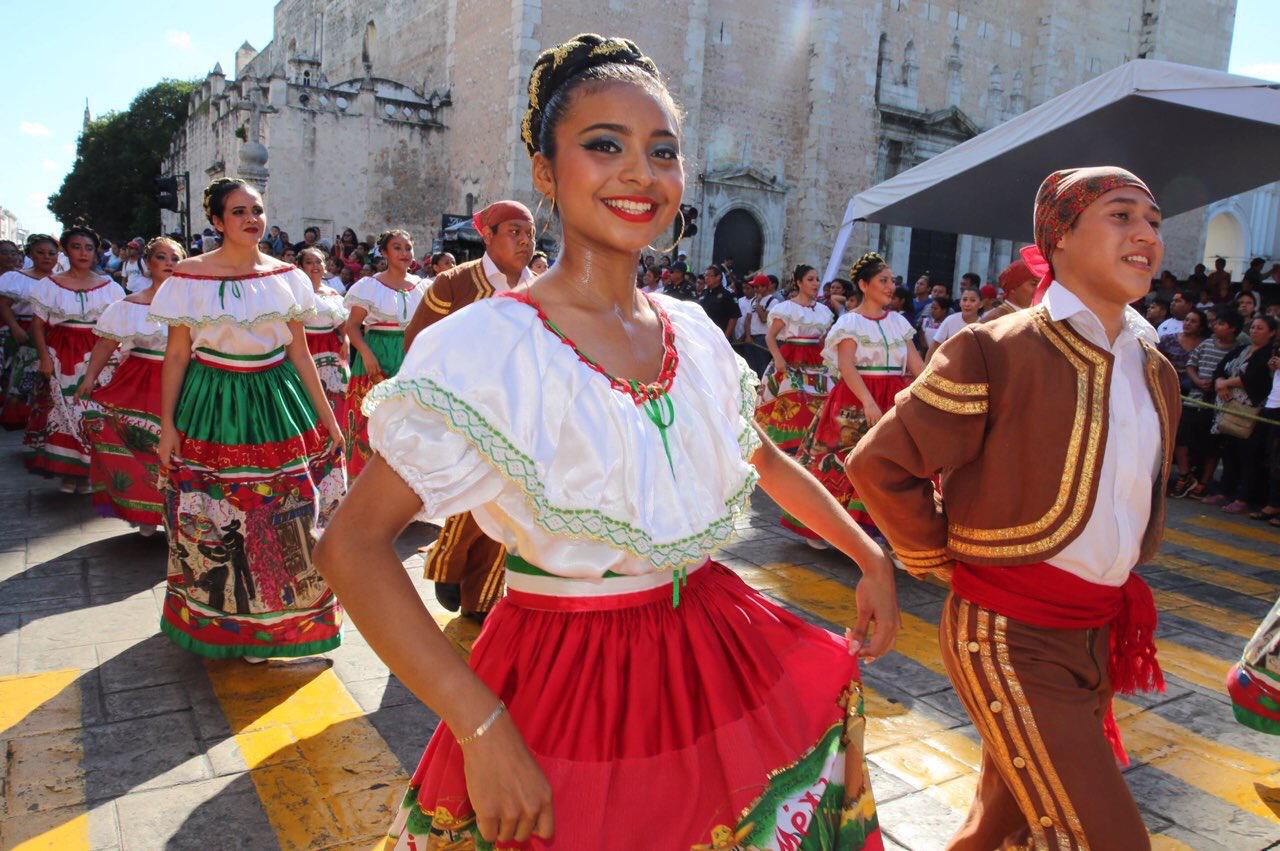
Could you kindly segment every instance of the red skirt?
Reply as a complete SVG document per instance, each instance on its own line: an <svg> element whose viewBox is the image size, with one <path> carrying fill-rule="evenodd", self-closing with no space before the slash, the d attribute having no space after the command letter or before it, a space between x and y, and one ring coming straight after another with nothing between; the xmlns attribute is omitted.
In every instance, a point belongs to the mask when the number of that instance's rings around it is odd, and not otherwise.
<svg viewBox="0 0 1280 851"><path fill-rule="evenodd" d="M162 360L131 353L114 372L111 381L94 392L90 398L101 407L85 414L85 432L91 448L90 479L93 488L92 503L103 515L119 517L130 523L160 526L163 521L163 499L157 487L159 464L156 452L159 436Z"/></svg>
<svg viewBox="0 0 1280 851"><path fill-rule="evenodd" d="M89 473L89 448L83 438L83 416L87 406L72 396L87 365L87 359L97 340L90 326L60 324L46 325L46 342L53 360L54 372L49 379L41 379L24 440L24 459L29 470L47 475L88 478Z"/></svg>
<svg viewBox="0 0 1280 851"><path fill-rule="evenodd" d="M870 427L862 405L844 380L840 380L826 401L804 439L796 459L817 478L856 521L873 534L879 533L844 470L844 460ZM901 375L862 374L863 380L880 410L885 414L893 407L896 394L910 384L908 378ZM780 521L783 526L807 538L818 539L817 535L792 516L784 512Z"/></svg>
<svg viewBox="0 0 1280 851"><path fill-rule="evenodd" d="M350 377L350 370L343 356L343 339L337 330L319 331L306 329L306 338L308 347L316 366L323 390L335 415L341 420Z"/></svg>
<svg viewBox="0 0 1280 851"><path fill-rule="evenodd" d="M862 750L862 706L857 660L848 654L846 640L807 623L763 598L725 566L710 562L690 576L674 609L670 586L604 597L543 596L513 589L491 612L469 660L475 672L504 702L553 789L556 829L552 841L530 840L533 849L639 848L648 849L756 847L768 848L881 849L882 844ZM479 837L466 788L462 751L443 722L433 736L390 833L399 848L449 847Z"/></svg>

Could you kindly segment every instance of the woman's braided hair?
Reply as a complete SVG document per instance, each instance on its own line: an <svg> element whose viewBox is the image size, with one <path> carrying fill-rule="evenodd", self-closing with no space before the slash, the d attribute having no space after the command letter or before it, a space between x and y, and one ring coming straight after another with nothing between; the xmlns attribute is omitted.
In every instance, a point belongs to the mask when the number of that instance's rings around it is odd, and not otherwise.
<svg viewBox="0 0 1280 851"><path fill-rule="evenodd" d="M587 33L578 35L554 48L543 51L534 62L528 85L528 104L521 124L521 136L531 157L540 150L548 158L554 154L553 130L564 110L568 95L574 86L566 85L572 81L611 80L634 82L648 87L667 100L676 115L675 106L661 81L657 67L631 40Z"/></svg>
<svg viewBox="0 0 1280 851"><path fill-rule="evenodd" d="M214 180L208 184L203 193L202 204L208 223L213 226L213 216L223 217L226 199L234 190L242 188L252 188L248 182L242 179L222 177Z"/></svg>
<svg viewBox="0 0 1280 851"><path fill-rule="evenodd" d="M866 252L851 266L849 275L851 280L856 284L861 281L868 281L889 265L883 256L876 252Z"/></svg>

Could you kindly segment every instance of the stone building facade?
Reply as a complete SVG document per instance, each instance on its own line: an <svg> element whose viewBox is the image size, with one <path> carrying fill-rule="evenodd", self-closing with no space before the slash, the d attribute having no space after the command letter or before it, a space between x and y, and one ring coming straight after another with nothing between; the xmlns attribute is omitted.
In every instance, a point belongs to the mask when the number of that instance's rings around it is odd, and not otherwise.
<svg viewBox="0 0 1280 851"><path fill-rule="evenodd" d="M656 60L685 111L686 202L699 209L699 233L679 246L699 266L733 251L739 264L782 273L796 263L824 264L851 195L1130 59L1144 57L1226 68L1234 23L1236 0L693 0L672 5L648 0L278 0L273 40L260 51L244 45L231 81L216 68L192 99L191 118L172 146L171 169L191 172L194 196L211 176L240 173L265 182L268 216L298 238L304 225L319 224L325 237L348 225L362 236L390 226L406 227L423 243L438 233L442 214L463 214L504 196L536 204L527 156L517 134L528 73L539 50L583 30L628 35ZM970 269L990 277L1012 256L1008 241L859 225L848 254L880 246L901 275L928 270L953 279ZM1206 210L1180 216L1168 226L1170 268L1186 271L1205 252ZM1271 190L1266 199L1231 199L1264 224L1280 200Z"/></svg>

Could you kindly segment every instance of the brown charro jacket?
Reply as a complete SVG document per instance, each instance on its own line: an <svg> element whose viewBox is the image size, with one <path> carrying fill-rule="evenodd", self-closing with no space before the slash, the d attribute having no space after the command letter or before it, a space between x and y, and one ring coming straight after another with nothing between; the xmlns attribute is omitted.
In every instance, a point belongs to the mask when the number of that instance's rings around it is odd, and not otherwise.
<svg viewBox="0 0 1280 851"><path fill-rule="evenodd" d="M428 288L405 331L404 345L407 351L418 333L451 313L476 301L492 296L496 292L484 271L481 258L459 264L439 274Z"/></svg>
<svg viewBox="0 0 1280 851"><path fill-rule="evenodd" d="M1045 307L1038 306L987 322L970 324L940 347L921 376L898 395L895 405L857 445L847 459L847 470L862 500L904 566L914 573L948 569L954 560L982 565L1007 566L1048 561L1081 533L1094 509L1107 435L1112 355L1081 337L1066 321L1053 321ZM1148 341L1139 339L1146 356L1146 379L1161 426L1162 462L1152 493L1152 511L1140 545L1141 562L1155 556L1163 534L1166 489L1180 407L1179 381L1173 367ZM931 479L941 473L941 498L937 498Z"/></svg>

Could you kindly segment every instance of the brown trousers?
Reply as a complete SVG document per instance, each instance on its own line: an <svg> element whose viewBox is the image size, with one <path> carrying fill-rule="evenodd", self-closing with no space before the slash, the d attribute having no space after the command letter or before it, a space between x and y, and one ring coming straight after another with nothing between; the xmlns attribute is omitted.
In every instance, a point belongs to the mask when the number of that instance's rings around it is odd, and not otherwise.
<svg viewBox="0 0 1280 851"><path fill-rule="evenodd" d="M506 550L501 544L484 535L470 513L448 516L434 545L431 549L425 567L425 578L435 582L457 584L461 585L461 607L465 612L488 612L502 596L504 589Z"/></svg>
<svg viewBox="0 0 1280 851"><path fill-rule="evenodd" d="M982 763L976 796L964 824L947 847L956 851L990 851L997 848L1088 849L1095 851L1142 851L1151 847L1148 833L1103 732L1103 721L1112 694L1107 672L1109 629L1044 629L1015 621L952 595L946 601L940 626L940 644L945 667L982 740Z"/></svg>

